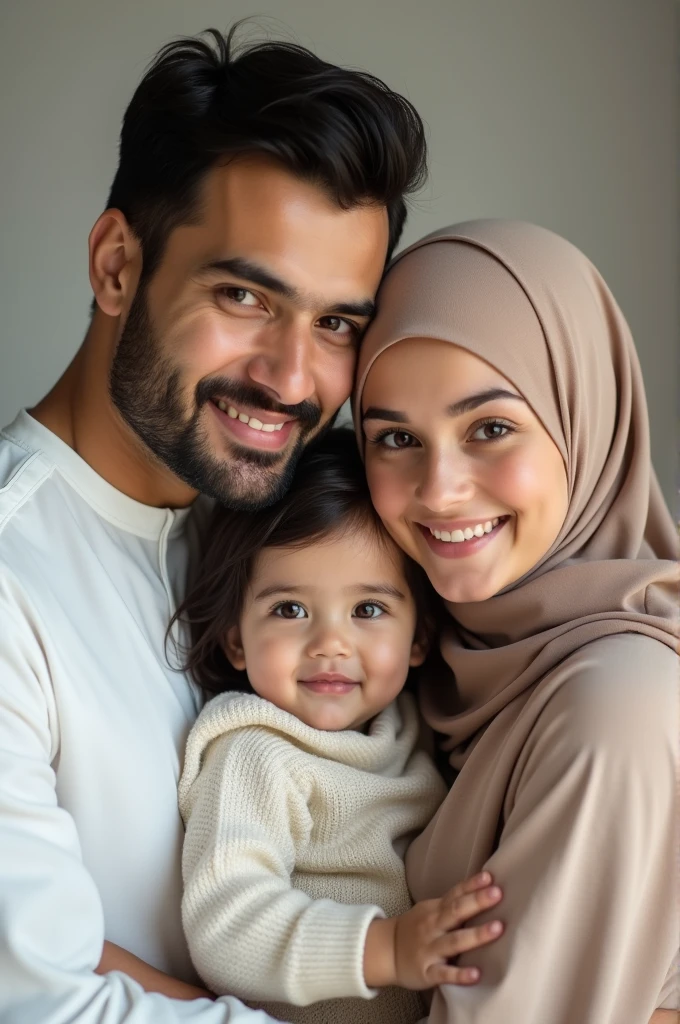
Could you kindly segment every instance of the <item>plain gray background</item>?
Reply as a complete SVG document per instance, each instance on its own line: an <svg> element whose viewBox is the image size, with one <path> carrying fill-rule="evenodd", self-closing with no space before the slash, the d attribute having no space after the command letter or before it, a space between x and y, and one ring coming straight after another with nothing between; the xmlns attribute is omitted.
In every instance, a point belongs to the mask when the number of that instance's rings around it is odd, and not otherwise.
<svg viewBox="0 0 680 1024"><path fill-rule="evenodd" d="M0 422L10 421L19 408L35 402L51 386L78 347L88 323L87 236L104 203L115 169L118 135L123 111L149 59L160 45L179 34L193 34L210 25L224 29L238 16L273 15L261 23L269 35L296 39L330 61L370 69L413 101L429 127L431 178L409 219L404 244L443 224L482 215L531 219L566 235L591 257L609 282L633 328L648 389L655 463L668 497L674 492L679 309L677 7L672 0L329 0L290 0L223 3L207 0L0 0L0 308L2 312Z"/></svg>

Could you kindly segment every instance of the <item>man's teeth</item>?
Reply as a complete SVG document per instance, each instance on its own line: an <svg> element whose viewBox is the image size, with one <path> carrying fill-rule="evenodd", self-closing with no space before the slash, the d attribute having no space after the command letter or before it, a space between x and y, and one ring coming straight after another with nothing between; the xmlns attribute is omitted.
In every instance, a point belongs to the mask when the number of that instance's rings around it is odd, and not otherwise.
<svg viewBox="0 0 680 1024"><path fill-rule="evenodd" d="M452 531L441 531L430 528L430 532L436 539L452 543L460 543L475 538L479 538L488 533L500 523L500 516L491 520L478 524L473 527L468 527L464 530L459 529Z"/></svg>
<svg viewBox="0 0 680 1024"><path fill-rule="evenodd" d="M238 418L241 422L245 423L254 429L266 432L280 431L284 427L284 422L276 423L264 423L255 417L250 417L244 413L240 413L236 408L228 404L222 400L217 400L216 404L221 411L226 412L229 417L233 419Z"/></svg>

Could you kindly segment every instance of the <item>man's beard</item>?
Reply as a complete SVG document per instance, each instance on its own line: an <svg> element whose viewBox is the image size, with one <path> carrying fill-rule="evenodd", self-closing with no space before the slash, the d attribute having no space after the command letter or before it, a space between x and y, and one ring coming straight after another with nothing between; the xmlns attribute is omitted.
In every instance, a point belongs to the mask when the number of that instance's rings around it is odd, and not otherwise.
<svg viewBox="0 0 680 1024"><path fill-rule="evenodd" d="M154 456L190 487L215 499L231 509L251 511L272 504L281 498L290 487L297 463L308 441L329 429L335 417L319 433L320 409L308 399L294 406L277 405L266 393L251 385L221 377L201 379L195 390L193 413L187 418L182 397L180 373L163 355L148 314L145 291L140 284L127 318L111 367L109 383L110 397L124 420ZM220 458L213 450L200 420L206 402L219 398L231 400L234 405L248 405L294 417L299 425L299 436L290 451L274 452L246 448L232 440L226 455Z"/></svg>

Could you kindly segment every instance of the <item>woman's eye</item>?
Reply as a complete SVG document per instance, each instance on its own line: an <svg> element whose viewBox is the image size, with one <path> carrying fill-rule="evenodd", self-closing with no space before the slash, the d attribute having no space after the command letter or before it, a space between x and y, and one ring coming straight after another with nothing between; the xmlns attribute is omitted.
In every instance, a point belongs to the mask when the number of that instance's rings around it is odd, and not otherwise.
<svg viewBox="0 0 680 1024"><path fill-rule="evenodd" d="M404 431L391 431L378 438L375 443L379 444L390 449L401 449L413 447L416 440L412 435Z"/></svg>
<svg viewBox="0 0 680 1024"><path fill-rule="evenodd" d="M352 338L356 336L358 332L357 326L340 317L334 316L324 316L318 320L319 325L322 329L327 330L340 337L345 338Z"/></svg>
<svg viewBox="0 0 680 1024"><path fill-rule="evenodd" d="M236 286L227 286L220 289L222 296L239 305L252 307L260 305L258 298L250 290Z"/></svg>
<svg viewBox="0 0 680 1024"><path fill-rule="evenodd" d="M355 607L354 613L357 618L367 619L371 619L379 617L384 614L384 609L380 606L371 602L365 602Z"/></svg>
<svg viewBox="0 0 680 1024"><path fill-rule="evenodd" d="M505 423L498 421L489 421L477 427L472 435L472 440L491 441L497 440L505 436L513 430Z"/></svg>
<svg viewBox="0 0 680 1024"><path fill-rule="evenodd" d="M306 617L305 609L300 604L293 602L283 602L274 608L274 614L285 619L298 619Z"/></svg>

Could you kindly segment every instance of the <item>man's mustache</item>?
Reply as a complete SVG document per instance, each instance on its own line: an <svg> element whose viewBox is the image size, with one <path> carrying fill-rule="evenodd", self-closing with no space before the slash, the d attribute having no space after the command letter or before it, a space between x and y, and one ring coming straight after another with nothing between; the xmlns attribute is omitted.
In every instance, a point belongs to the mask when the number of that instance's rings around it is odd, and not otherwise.
<svg viewBox="0 0 680 1024"><path fill-rule="evenodd" d="M252 385L224 377L212 377L200 381L196 388L196 403L199 408L208 401L229 400L236 406L245 405L295 418L303 425L311 429L317 426L321 418L321 409L309 400L293 405L286 405L275 402L267 393Z"/></svg>

